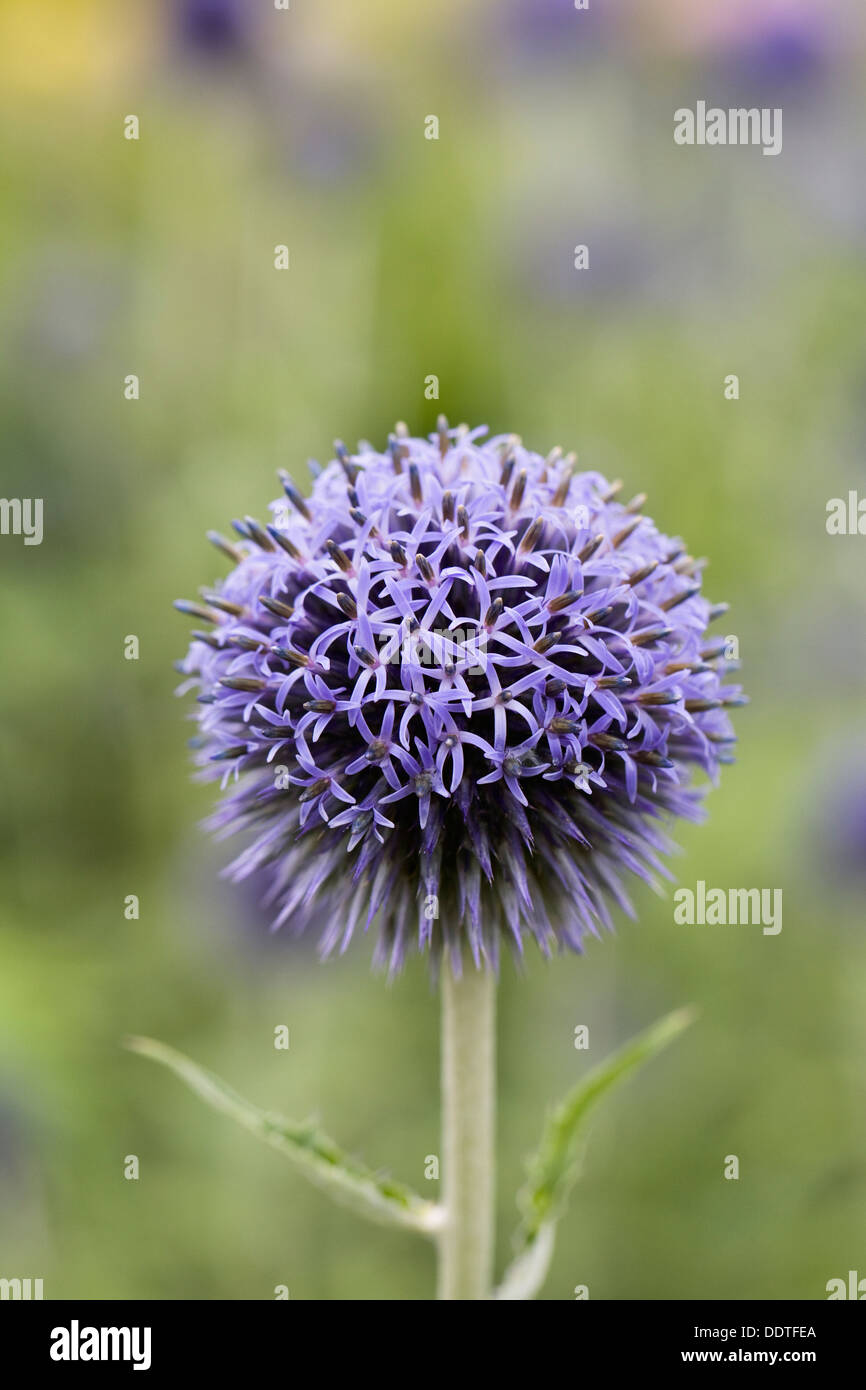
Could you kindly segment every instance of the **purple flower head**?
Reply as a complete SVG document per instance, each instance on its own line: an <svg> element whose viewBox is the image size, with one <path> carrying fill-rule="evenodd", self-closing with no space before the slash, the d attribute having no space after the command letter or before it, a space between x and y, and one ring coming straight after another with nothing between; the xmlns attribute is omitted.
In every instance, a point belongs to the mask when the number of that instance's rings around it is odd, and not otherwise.
<svg viewBox="0 0 866 1390"><path fill-rule="evenodd" d="M249 17L243 0L179 0L176 19L181 41L192 51L207 57L221 57L242 50L249 26Z"/></svg>
<svg viewBox="0 0 866 1390"><path fill-rule="evenodd" d="M212 825L221 832L247 831L247 846L229 870L236 879L264 871L277 925L323 923L322 951L344 950L356 930L378 922L377 962L397 970L413 942L436 960L447 950L457 970L465 946L477 963L497 968L502 940L520 953L527 934L547 953L557 946L580 950L586 933L610 924L608 902L632 912L622 881L627 871L654 885L669 843L661 821L699 814L700 793L688 786L691 764L714 778L734 739L726 708L742 701L737 688L724 687L724 644L706 637L714 611L700 592L700 565L641 514L643 497L624 504L601 474L577 471L574 456L533 454L513 435L483 441L486 429L449 428L444 418L430 439L411 438L401 426L382 454L364 442L352 456L341 443L305 500L288 476L267 527L250 518L233 523L241 543L210 536L235 564L229 576L199 603L177 605L206 621L180 667L200 692L198 759L207 776L222 778L224 795Z"/></svg>

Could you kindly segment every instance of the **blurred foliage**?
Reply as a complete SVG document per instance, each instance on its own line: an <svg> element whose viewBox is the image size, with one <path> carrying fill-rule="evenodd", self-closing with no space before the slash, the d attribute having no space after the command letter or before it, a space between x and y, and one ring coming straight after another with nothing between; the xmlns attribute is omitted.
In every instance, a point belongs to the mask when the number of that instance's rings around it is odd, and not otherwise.
<svg viewBox="0 0 866 1390"><path fill-rule="evenodd" d="M500 1029L501 1269L519 1186L547 1104L638 1028L680 1003L698 1004L700 1023L603 1111L561 1234L545 1297L567 1300L580 1282L597 1298L822 1298L827 1280L862 1264L866 1229L866 953L861 896L820 843L843 777L862 767L863 538L827 538L825 500L862 486L866 206L856 172L864 99L862 47L845 40L848 9L815 6L814 63L759 69L692 36L688 48L610 20L563 44L556 26L584 22L567 4L297 4L286 14L227 0L221 40L202 27L196 4L0 3L0 296L3 495L44 497L45 543L0 539L0 611L6 652L0 817L0 1274L44 1278L47 1297L260 1299L287 1283L293 1298L429 1298L433 1256L422 1242L356 1222L119 1045L127 1032L157 1036L202 1061L263 1108L320 1117L347 1149L425 1191L424 1156L438 1152L438 1004L418 963L391 987L368 974L368 949L321 967L312 945L270 936L257 900L217 877L226 855L197 829L213 793L190 782L172 664L187 636L170 603L221 572L203 533L274 498L278 465L305 479L307 455L329 458L333 436L382 441L397 417L424 433L437 414L516 432L544 452L557 443L649 498L657 522L712 559L707 589L733 606L722 626L739 637L751 707L738 713L739 760L709 799L710 824L681 831L680 882L784 888L784 929L674 927L671 900L636 891L640 919L576 959L503 968ZM671 112L749 70L751 103L784 106L784 153L675 148ZM291 247L291 271L273 270L274 245ZM571 268L576 243L590 245L590 271ZM140 117L141 140L122 139L124 115ZM140 375L141 400L123 400L123 378ZM590 1053L573 1049L575 1025L590 1026ZM725 1155L740 1156L740 1181L722 1179ZM124 1155L139 1155L140 1181L123 1179ZM140 637L140 661L122 659L126 634ZM140 895L141 920L124 920L124 897ZM439 142L422 138L426 114L440 116ZM276 1025L290 1026L291 1051L273 1049ZM727 373L740 375L740 401L722 396ZM427 374L440 377L441 400L424 400Z"/></svg>

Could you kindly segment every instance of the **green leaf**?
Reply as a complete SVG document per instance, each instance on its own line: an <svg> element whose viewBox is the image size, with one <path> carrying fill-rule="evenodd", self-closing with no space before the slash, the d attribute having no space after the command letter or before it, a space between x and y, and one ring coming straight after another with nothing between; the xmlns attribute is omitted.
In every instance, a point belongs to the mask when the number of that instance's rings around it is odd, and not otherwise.
<svg viewBox="0 0 866 1390"><path fill-rule="evenodd" d="M513 1300L532 1298L544 1282L553 1252L556 1225L579 1173L583 1153L585 1123L597 1102L611 1089L675 1040L694 1020L696 1012L689 1007L669 1014L632 1040L582 1080L548 1116L538 1151L528 1164L528 1180L517 1200L523 1217L515 1237L516 1255L495 1295L497 1299Z"/></svg>
<svg viewBox="0 0 866 1390"><path fill-rule="evenodd" d="M441 1208L397 1182L372 1170L346 1154L311 1122L296 1123L247 1102L216 1076L177 1051L157 1041L142 1037L131 1037L124 1041L128 1049L165 1066L184 1082L205 1102L232 1119L295 1163L312 1182L358 1213L378 1221L414 1230L433 1237L441 1227Z"/></svg>

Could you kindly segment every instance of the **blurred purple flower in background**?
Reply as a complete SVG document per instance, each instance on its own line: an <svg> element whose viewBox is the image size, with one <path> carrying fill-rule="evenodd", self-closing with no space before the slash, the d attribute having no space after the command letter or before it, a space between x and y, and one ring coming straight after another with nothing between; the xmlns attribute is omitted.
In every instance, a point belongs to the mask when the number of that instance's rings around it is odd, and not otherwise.
<svg viewBox="0 0 866 1390"><path fill-rule="evenodd" d="M810 77L826 67L827 53L822 34L813 25L784 23L778 27L762 32L749 41L737 46L727 56L726 68L744 85L751 83L764 83L777 84L796 81Z"/></svg>
<svg viewBox="0 0 866 1390"><path fill-rule="evenodd" d="M517 206L507 226L513 245L509 264L514 268L518 281L514 288L550 308L569 309L576 303L586 303L594 299L604 300L607 308L620 304L629 311L649 296L653 275L669 254L669 244L652 245L644 225L602 218L595 212L589 217L570 207ZM579 229L581 243L589 248L589 267L586 273L576 273L574 265L575 229Z"/></svg>
<svg viewBox="0 0 866 1390"><path fill-rule="evenodd" d="M191 55L206 59L234 57L243 51L249 38L255 13L248 0L175 0L173 15L176 33L181 44Z"/></svg>
<svg viewBox="0 0 866 1390"><path fill-rule="evenodd" d="M368 89L344 80L322 79L312 86L298 73L284 91L273 91L273 98L280 115L280 145L281 157L289 171L305 181L322 185L343 184L370 177L375 172L372 167L381 149L381 134L375 104Z"/></svg>
<svg viewBox="0 0 866 1390"><path fill-rule="evenodd" d="M861 891L866 880L866 755L861 751L853 760L849 750L843 755L837 755L833 763L834 775L827 779L823 795L819 800L820 812L814 824L811 842L818 845L823 875L835 876L845 886Z"/></svg>
<svg viewBox="0 0 866 1390"><path fill-rule="evenodd" d="M592 4L588 10L577 11L573 0L503 0L496 0L487 10L487 28L491 38L499 34L513 54L529 61L574 63L575 59L596 52L610 26L610 18L606 5Z"/></svg>
<svg viewBox="0 0 866 1390"><path fill-rule="evenodd" d="M171 33L172 53L192 61L201 77L221 91L227 80L235 100L241 99L258 121L262 140L270 146L277 168L291 177L312 183L335 185L370 176L372 163L381 146L380 99L374 80L367 80L355 70L346 71L337 59L329 59L326 47L320 54L319 66L299 64L294 46L283 39L290 30L269 28L255 0L177 0Z"/></svg>
<svg viewBox="0 0 866 1390"><path fill-rule="evenodd" d="M825 53L840 52L863 34L862 7L853 0L727 0L722 4L715 0L626 0L615 9L627 21L636 22L648 42L695 53L741 55L764 53L770 64L778 63L793 70Z"/></svg>

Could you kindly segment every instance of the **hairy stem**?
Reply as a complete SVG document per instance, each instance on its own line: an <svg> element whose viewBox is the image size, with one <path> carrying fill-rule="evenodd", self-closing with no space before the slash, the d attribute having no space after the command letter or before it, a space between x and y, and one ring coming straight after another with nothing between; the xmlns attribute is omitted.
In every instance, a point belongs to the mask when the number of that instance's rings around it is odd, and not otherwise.
<svg viewBox="0 0 866 1390"><path fill-rule="evenodd" d="M442 1055L441 1076L444 1225L439 1238L439 1298L445 1300L483 1300L490 1296L493 1275L495 1170L495 977L489 970L477 970L470 960L458 979L445 961L442 966Z"/></svg>

